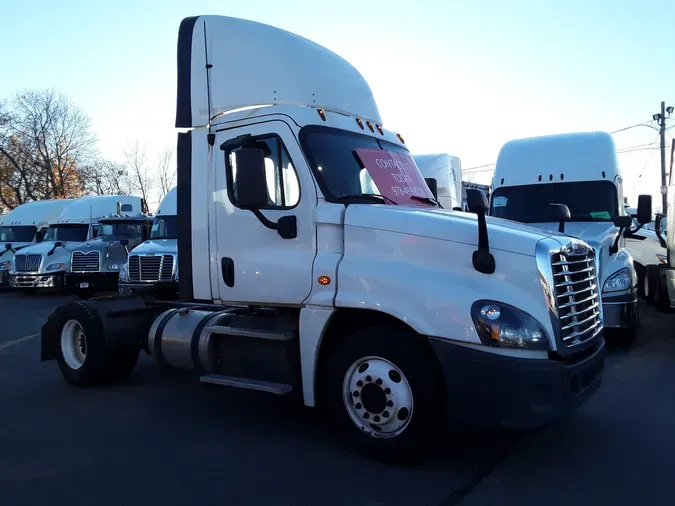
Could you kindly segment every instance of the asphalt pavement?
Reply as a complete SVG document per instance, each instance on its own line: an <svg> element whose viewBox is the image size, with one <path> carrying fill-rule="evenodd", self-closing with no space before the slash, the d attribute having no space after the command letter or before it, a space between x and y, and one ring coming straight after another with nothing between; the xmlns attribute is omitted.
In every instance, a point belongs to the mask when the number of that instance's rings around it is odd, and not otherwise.
<svg viewBox="0 0 675 506"><path fill-rule="evenodd" d="M161 373L150 357L143 357L129 381L112 387L82 390L66 385L55 362L40 363L38 332L46 317L68 298L54 295L30 296L0 292L0 506L44 504L95 505L344 505L357 506L402 505L502 505L671 504L669 481L675 467L675 432L671 430L675 416L675 314L662 315L644 308L641 337L630 349L616 348L610 353L603 388L575 414L548 428L523 434L456 434L452 445L434 460L413 468L388 466L345 453L311 409L293 406L283 399L253 392L205 387L190 375Z"/></svg>

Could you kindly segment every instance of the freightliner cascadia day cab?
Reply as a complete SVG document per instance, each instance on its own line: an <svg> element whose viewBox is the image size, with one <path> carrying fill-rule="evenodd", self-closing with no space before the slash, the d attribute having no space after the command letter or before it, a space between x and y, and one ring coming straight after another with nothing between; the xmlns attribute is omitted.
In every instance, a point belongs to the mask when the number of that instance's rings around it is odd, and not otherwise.
<svg viewBox="0 0 675 506"><path fill-rule="evenodd" d="M120 270L118 289L120 294L127 294L141 291L146 292L151 291L165 296L178 295L178 268L177 255L178 251L177 206L177 188L173 187L167 194L162 201L153 221L149 239L136 247L131 251L127 260Z"/></svg>
<svg viewBox="0 0 675 506"><path fill-rule="evenodd" d="M115 215L107 216L98 220L99 227L95 238L75 246L71 255L71 268L66 274L66 286L72 287L81 297L91 297L99 290L117 291L120 270L126 262L129 252L148 238L153 217L140 213L124 213L119 209Z"/></svg>
<svg viewBox="0 0 675 506"><path fill-rule="evenodd" d="M598 274L602 305L575 311L576 315L567 321L574 322L592 321L598 314L602 314L604 327L618 332L621 336L631 340L635 335L638 322L637 277L632 257L625 248L624 230L631 228L632 219L624 213L623 185L613 138L605 132L585 132L534 137L509 141L501 149L496 163L491 190L490 212L492 216L525 223L544 230L564 230L565 234L584 240L595 250L597 267L588 266L584 271L590 276ZM651 199L642 197L638 219L651 221ZM550 204L563 204L570 210L569 223L560 224L556 206ZM561 273L559 279L567 278Z"/></svg>
<svg viewBox="0 0 675 506"><path fill-rule="evenodd" d="M0 286L5 286L9 284L9 269L16 252L30 245L41 241L45 233L49 223L55 221L64 209L73 200L67 199L52 199L25 203L17 207L4 216L0 216Z"/></svg>
<svg viewBox="0 0 675 506"><path fill-rule="evenodd" d="M85 197L74 200L62 211L57 220L50 223L42 242L25 248L14 259L10 267L10 286L29 292L45 288L65 288L65 273L70 270L71 255L74 248L83 242L95 238L98 228L98 220L119 210L123 212L140 212L142 199L138 197L118 195L120 196L99 196Z"/></svg>
<svg viewBox="0 0 675 506"><path fill-rule="evenodd" d="M42 328L42 360L56 360L67 382L84 387L118 380L131 372L142 348L161 364L191 370L205 383L297 396L305 405L322 407L329 422L360 452L389 461L412 459L431 449L452 422L531 428L555 420L590 397L600 387L604 368L605 347L600 316L579 324L569 314L599 304L593 252L584 241L487 216L488 204L484 194L470 192L471 213L440 210L401 137L383 128L373 93L359 72L339 56L304 38L264 24L220 16L185 18L179 29L176 127L191 130L178 134L177 159L178 254L180 300L168 301L131 296L68 303L56 310ZM563 279L558 274L590 267L590 273Z"/></svg>
<svg viewBox="0 0 675 506"><path fill-rule="evenodd" d="M459 158L448 154L423 154L413 156L415 162L425 179L429 183L428 179L433 179L437 187L436 197L443 208L448 209L462 209L462 183L461 162Z"/></svg>

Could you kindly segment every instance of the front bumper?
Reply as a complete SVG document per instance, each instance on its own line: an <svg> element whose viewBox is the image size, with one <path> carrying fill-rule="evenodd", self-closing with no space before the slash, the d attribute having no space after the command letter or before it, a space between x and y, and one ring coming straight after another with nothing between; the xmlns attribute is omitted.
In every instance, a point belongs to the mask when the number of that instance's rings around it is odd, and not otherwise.
<svg viewBox="0 0 675 506"><path fill-rule="evenodd" d="M111 272L69 273L65 274L66 284L69 288L96 288L102 290L117 290L117 285L119 273L115 271Z"/></svg>
<svg viewBox="0 0 675 506"><path fill-rule="evenodd" d="M604 327L610 329L618 328L625 329L636 329L638 321L638 304L637 287L627 293L619 295L602 296L603 322Z"/></svg>
<svg viewBox="0 0 675 506"><path fill-rule="evenodd" d="M142 293L147 293L159 292L164 293L169 292L178 291L178 280L150 282L134 282L124 281L120 279L118 283L118 291L122 296L133 292Z"/></svg>
<svg viewBox="0 0 675 506"><path fill-rule="evenodd" d="M474 426L515 429L532 428L548 424L571 412L593 395L601 387L606 353L604 338L600 337L596 344L575 358L569 358L563 363L553 359L536 359L514 358L476 350L434 338L429 341L442 369L447 393L448 412L451 419Z"/></svg>
<svg viewBox="0 0 675 506"><path fill-rule="evenodd" d="M64 272L56 272L54 273L45 274L33 273L25 273L9 274L9 285L13 288L60 288L64 286Z"/></svg>

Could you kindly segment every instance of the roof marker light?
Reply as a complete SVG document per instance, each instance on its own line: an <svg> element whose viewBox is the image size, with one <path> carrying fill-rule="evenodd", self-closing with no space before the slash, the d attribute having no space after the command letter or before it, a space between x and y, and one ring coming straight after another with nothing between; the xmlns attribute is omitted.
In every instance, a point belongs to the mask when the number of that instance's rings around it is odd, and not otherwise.
<svg viewBox="0 0 675 506"><path fill-rule="evenodd" d="M362 130L365 128L363 123L361 119L360 118L356 118L356 121L359 126Z"/></svg>
<svg viewBox="0 0 675 506"><path fill-rule="evenodd" d="M319 115L323 121L326 121L326 116L324 110L325 109L320 108L318 109L317 110Z"/></svg>
<svg viewBox="0 0 675 506"><path fill-rule="evenodd" d="M372 132L374 132L374 128L372 123L369 121L366 122L366 123L368 127L371 131Z"/></svg>
<svg viewBox="0 0 675 506"><path fill-rule="evenodd" d="M398 139L399 139L401 143L405 144L405 142L402 136L400 135L402 134L396 134Z"/></svg>
<svg viewBox="0 0 675 506"><path fill-rule="evenodd" d="M383 135L384 135L384 132L382 126L378 124L376 124L376 127L380 134Z"/></svg>

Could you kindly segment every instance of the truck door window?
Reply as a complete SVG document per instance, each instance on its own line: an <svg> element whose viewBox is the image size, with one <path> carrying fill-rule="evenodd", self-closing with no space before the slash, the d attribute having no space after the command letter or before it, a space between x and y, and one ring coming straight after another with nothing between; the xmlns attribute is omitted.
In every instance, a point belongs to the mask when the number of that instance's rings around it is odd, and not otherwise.
<svg viewBox="0 0 675 506"><path fill-rule="evenodd" d="M268 196L268 208L278 208L289 209L295 207L300 199L300 190L299 181L296 170L284 145L280 138L276 136L254 138L250 143L242 147L257 147L262 149L265 153L265 162ZM228 193L233 204L237 206L236 169L237 171L236 153L243 148L239 147L226 153L228 163L226 165L228 185Z"/></svg>

